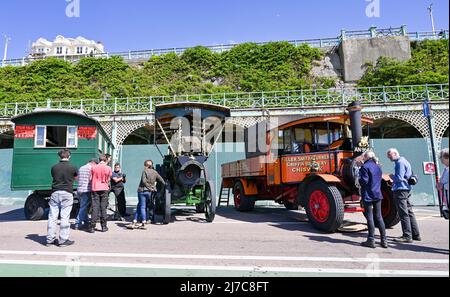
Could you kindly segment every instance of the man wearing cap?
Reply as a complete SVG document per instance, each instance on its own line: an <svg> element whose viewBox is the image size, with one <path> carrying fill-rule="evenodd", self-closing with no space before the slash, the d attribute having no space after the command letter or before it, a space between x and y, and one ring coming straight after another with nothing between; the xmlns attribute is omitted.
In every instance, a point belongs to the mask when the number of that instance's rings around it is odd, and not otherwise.
<svg viewBox="0 0 450 297"><path fill-rule="evenodd" d="M92 189L91 184L91 178L92 180L91 171L92 167L97 164L97 159L93 158L86 165L82 166L79 170L77 193L79 198L80 204L80 209L77 217L74 229L79 230L85 227L89 226L88 221L88 210L91 204L91 193Z"/></svg>

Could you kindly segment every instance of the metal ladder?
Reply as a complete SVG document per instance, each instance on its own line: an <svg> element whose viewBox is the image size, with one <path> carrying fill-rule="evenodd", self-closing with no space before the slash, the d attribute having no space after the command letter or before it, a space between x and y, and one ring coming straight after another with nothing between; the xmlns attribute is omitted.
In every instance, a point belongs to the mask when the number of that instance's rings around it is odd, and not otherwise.
<svg viewBox="0 0 450 297"><path fill-rule="evenodd" d="M224 188L223 186L223 182L222 182L220 190L218 205L218 207L223 206L229 206L229 201L230 195L232 191L232 189L230 188Z"/></svg>

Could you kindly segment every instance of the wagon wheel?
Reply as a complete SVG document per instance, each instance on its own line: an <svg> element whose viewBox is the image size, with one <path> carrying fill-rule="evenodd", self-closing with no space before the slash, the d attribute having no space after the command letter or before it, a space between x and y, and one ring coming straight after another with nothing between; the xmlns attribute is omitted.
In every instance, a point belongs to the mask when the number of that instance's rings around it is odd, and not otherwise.
<svg viewBox="0 0 450 297"><path fill-rule="evenodd" d="M383 181L382 184L382 190L383 198L381 206L382 210L382 215L386 228L390 228L396 225L400 222L400 218L397 209L396 205L394 203L392 189L387 183ZM376 217L375 215L374 213L374 217Z"/></svg>
<svg viewBox="0 0 450 297"><path fill-rule="evenodd" d="M336 186L327 183L323 181L315 181L307 186L306 197L307 197L306 212L309 220L312 225L319 230L326 232L334 232L342 225L344 216L344 206L342 197Z"/></svg>
<svg viewBox="0 0 450 297"><path fill-rule="evenodd" d="M213 222L213 221L215 217L217 201L215 193L214 185L212 181L208 181L205 188L204 195L204 201L205 199L204 206L204 210L207 223L208 222Z"/></svg>
<svg viewBox="0 0 450 297"><path fill-rule="evenodd" d="M286 209L289 210L297 210L299 209L299 205L297 203L293 203L286 201L283 203Z"/></svg>
<svg viewBox="0 0 450 297"><path fill-rule="evenodd" d="M25 216L27 220L36 221L43 219L44 219L45 215L45 209L48 208L48 204L46 200L42 196L35 193L33 193L27 197L25 204L24 209Z"/></svg>
<svg viewBox="0 0 450 297"><path fill-rule="evenodd" d="M253 210L255 205L255 199L252 197L245 195L244 190L242 183L240 181L236 182L233 189L234 201L234 206L236 210L244 212Z"/></svg>
<svg viewBox="0 0 450 297"><path fill-rule="evenodd" d="M169 224L171 220L171 193L169 188L167 186L165 190L164 209L164 215L163 224Z"/></svg>

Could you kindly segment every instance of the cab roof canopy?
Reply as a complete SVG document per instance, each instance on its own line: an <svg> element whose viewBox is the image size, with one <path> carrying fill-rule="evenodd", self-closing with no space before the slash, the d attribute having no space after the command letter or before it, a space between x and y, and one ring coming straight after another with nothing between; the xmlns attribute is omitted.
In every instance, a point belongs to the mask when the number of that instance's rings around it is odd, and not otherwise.
<svg viewBox="0 0 450 297"><path fill-rule="evenodd" d="M350 125L350 116L346 114L342 115L334 115L326 116L308 117L299 119L282 124L277 128L281 130L294 126L310 123L326 123L326 122L346 125ZM366 117L362 117L362 123L363 125L367 124L371 124L374 123L372 119Z"/></svg>
<svg viewBox="0 0 450 297"><path fill-rule="evenodd" d="M177 130L177 128L171 128L171 124L175 118L184 118L188 120L191 128L193 127L194 116L198 117L201 121L202 125L207 119L219 119L223 124L226 118L230 116L231 113L229 108L222 106L213 104L193 102L175 102L177 103L162 104L155 107L155 117L166 134L171 134L170 130Z"/></svg>
<svg viewBox="0 0 450 297"><path fill-rule="evenodd" d="M177 102L173 103L157 105L155 108L155 118L157 123L155 126L155 139L163 139L167 142L172 139L172 136L179 131L183 137L195 137L198 141L203 141L206 135L211 132L215 135L216 133L220 133L225 123L226 118L230 117L231 113L229 108L224 106L213 104L197 102ZM189 122L189 126L185 125Z"/></svg>

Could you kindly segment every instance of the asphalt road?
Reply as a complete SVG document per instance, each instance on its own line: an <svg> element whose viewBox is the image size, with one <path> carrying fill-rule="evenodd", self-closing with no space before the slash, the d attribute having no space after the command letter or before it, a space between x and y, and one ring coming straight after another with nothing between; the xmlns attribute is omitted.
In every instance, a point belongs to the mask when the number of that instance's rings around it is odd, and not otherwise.
<svg viewBox="0 0 450 297"><path fill-rule="evenodd" d="M92 234L82 231L71 230L71 239L75 240L75 245L63 248L45 246L46 221L33 222L25 221L21 209L2 207L0 211L0 276L225 276L423 276L449 276L449 222L439 217L436 208L417 208L416 212L424 241L408 244L396 244L391 239L402 234L400 225L388 230L390 249L369 249L360 246L360 242L365 240L366 234L363 214L346 214L346 224L341 232L330 234L321 233L310 226L303 211L288 211L280 207L260 207L249 213L238 213L232 208L220 208L214 223L207 223L202 215L189 211L174 210L171 225L149 225L147 230L127 230L125 222L109 221L109 232Z"/></svg>

